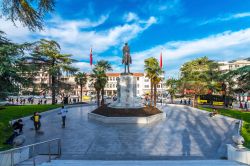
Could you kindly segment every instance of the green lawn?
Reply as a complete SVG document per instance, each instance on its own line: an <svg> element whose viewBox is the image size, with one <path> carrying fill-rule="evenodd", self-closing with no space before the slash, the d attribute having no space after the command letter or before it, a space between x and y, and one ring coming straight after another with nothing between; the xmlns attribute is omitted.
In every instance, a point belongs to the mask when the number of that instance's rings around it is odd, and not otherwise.
<svg viewBox="0 0 250 166"><path fill-rule="evenodd" d="M219 109L217 109L219 114L227 116L238 119L242 119L244 122L242 128L241 133L245 140L245 144L244 145L248 148L250 148L250 112L244 112L237 110L221 108ZM211 112L212 110L212 108L205 108L200 106L197 108Z"/></svg>
<svg viewBox="0 0 250 166"><path fill-rule="evenodd" d="M3 143L10 135L12 131L9 125L9 121L27 116L33 115L34 112L41 112L48 111L48 110L60 107L60 105L27 105L23 106L0 106L0 150L2 150L10 148L8 145L3 145Z"/></svg>

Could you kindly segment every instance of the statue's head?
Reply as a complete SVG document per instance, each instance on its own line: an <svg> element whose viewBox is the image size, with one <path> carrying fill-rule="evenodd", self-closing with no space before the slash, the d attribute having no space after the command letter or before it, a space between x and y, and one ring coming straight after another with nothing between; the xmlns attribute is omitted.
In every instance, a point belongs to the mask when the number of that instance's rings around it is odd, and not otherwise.
<svg viewBox="0 0 250 166"><path fill-rule="evenodd" d="M127 46L128 44L126 41L125 45Z"/></svg>

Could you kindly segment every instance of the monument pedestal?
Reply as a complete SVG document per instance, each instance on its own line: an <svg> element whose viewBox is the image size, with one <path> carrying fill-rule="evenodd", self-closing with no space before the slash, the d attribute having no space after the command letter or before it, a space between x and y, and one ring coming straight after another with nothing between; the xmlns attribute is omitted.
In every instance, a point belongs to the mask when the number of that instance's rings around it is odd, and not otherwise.
<svg viewBox="0 0 250 166"><path fill-rule="evenodd" d="M141 99L138 99L136 95L137 91L136 77L135 77L131 74L121 74L121 75L117 81L117 101L109 105L109 107L118 108L139 108L143 107L143 105L140 100Z"/></svg>

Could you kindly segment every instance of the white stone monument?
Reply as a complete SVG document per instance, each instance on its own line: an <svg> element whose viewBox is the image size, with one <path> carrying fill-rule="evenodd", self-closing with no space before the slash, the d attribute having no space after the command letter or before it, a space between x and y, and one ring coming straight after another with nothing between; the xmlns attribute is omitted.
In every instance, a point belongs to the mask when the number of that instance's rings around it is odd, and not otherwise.
<svg viewBox="0 0 250 166"><path fill-rule="evenodd" d="M131 72L130 74L129 66L132 62L132 59L130 55L130 49L127 43L125 43L125 45L123 48L123 57L122 62L125 66L125 69L123 74L122 72L117 82L117 93L118 97L117 101L109 105L109 107L118 108L139 108L143 107L143 106L139 98L136 97L136 92L137 92L136 88L137 88L136 80L137 82L136 77L135 78Z"/></svg>
<svg viewBox="0 0 250 166"><path fill-rule="evenodd" d="M143 107L143 105L140 100L136 95L137 89L136 91L137 86L136 81L136 77L135 77L131 74L121 74L117 82L117 101L109 105L109 107L118 108L139 108Z"/></svg>

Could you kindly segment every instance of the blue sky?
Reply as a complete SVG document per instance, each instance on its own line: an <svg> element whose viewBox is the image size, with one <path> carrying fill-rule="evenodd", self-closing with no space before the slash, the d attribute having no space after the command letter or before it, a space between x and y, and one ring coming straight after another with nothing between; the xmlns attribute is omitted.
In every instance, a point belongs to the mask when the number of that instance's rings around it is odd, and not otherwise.
<svg viewBox="0 0 250 166"><path fill-rule="evenodd" d="M17 23L17 27L3 18L0 19L0 30L3 30L14 42L34 41L43 38L52 39L58 41L62 48L62 52L72 54L74 58L79 61L74 65L86 72L90 71L89 60L89 51L91 46L93 49L93 56L94 62L101 59L109 60L113 66L114 72L121 72L123 68L121 61L122 54L121 49L125 42L129 43L131 50L131 54L133 61L131 72L143 72L144 59L152 56L158 58L162 51L164 68L167 77L171 76L178 77L178 71L181 65L187 61L194 59L198 57L207 56L211 59L223 61L225 60L240 59L250 57L250 0L147 0L105 0L107 1L99 0L86 1L78 0L57 0L55 13L46 15L44 31L36 32L31 32L26 28Z"/></svg>

